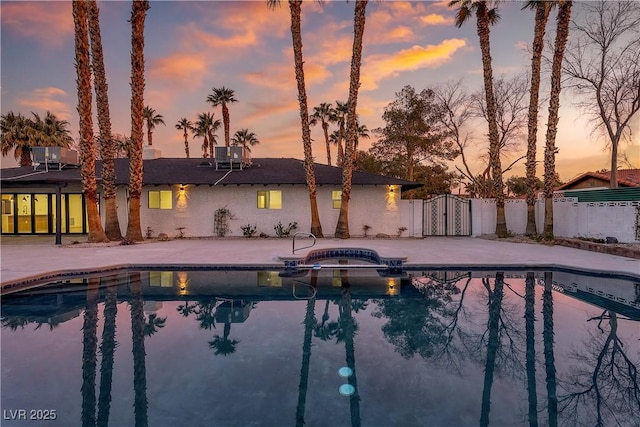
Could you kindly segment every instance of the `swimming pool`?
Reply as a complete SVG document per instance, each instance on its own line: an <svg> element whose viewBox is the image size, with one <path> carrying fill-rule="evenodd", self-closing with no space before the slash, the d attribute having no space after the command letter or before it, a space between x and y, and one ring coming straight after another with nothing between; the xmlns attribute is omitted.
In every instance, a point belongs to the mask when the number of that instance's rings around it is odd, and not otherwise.
<svg viewBox="0 0 640 427"><path fill-rule="evenodd" d="M559 423L569 425L639 426L640 394L637 369L640 362L640 283L627 278L583 275L565 271L405 271L402 275L382 277L374 271L323 269L298 277L284 277L277 271L193 270L187 271L115 271L104 274L65 278L2 298L2 426L48 425L39 419L55 417L57 425L142 426L473 426L477 425L510 426Z"/></svg>

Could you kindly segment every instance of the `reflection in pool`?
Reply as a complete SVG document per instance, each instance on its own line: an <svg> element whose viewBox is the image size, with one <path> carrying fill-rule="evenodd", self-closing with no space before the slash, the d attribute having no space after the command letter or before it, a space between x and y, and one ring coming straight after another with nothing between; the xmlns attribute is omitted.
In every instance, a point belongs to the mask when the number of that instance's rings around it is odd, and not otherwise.
<svg viewBox="0 0 640 427"><path fill-rule="evenodd" d="M379 277L374 271L319 270L302 277L284 277L273 271L125 271L60 281L2 298L2 426L42 425L37 421L16 419L17 410L54 410L59 425L138 426L395 426L640 425L640 391L637 372L640 356L640 284L629 280L554 272L443 272L414 271L399 277Z"/></svg>

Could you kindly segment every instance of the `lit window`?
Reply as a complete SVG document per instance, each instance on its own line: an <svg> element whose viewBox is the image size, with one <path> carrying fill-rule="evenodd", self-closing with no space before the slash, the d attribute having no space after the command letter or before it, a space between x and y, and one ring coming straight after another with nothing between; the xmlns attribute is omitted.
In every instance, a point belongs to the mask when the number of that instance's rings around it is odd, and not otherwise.
<svg viewBox="0 0 640 427"><path fill-rule="evenodd" d="M165 190L161 191L148 191L148 205L149 209L172 209L173 193L169 190Z"/></svg>
<svg viewBox="0 0 640 427"><path fill-rule="evenodd" d="M271 191L257 191L257 205L258 209L282 209L282 196L280 190L273 190Z"/></svg>
<svg viewBox="0 0 640 427"><path fill-rule="evenodd" d="M334 209L340 209L341 207L341 203L342 191L338 190L336 191L332 191L332 205Z"/></svg>

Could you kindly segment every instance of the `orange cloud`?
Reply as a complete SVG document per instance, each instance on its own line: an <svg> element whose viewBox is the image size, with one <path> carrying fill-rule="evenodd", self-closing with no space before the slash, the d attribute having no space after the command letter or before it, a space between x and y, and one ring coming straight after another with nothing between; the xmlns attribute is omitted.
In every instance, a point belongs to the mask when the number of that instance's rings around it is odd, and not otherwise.
<svg viewBox="0 0 640 427"><path fill-rule="evenodd" d="M285 35L290 23L287 6L271 11L267 7L265 2L241 2L217 2L215 8L210 7L210 2L188 2L189 7L197 7L201 17L200 22L192 22L177 29L181 39L182 46L193 51L208 48L215 49L214 54L219 55L221 50L232 50L236 53L240 50L262 44L266 36L281 37ZM215 28L217 34L209 33L208 28ZM223 28L223 35L219 35Z"/></svg>
<svg viewBox="0 0 640 427"><path fill-rule="evenodd" d="M54 87L49 87L45 88L39 88L19 97L18 104L35 110L38 112L50 111L62 120L70 120L72 117L70 106L64 101L54 98L61 97L67 97L67 93L62 89Z"/></svg>
<svg viewBox="0 0 640 427"><path fill-rule="evenodd" d="M446 25L455 23L453 17L447 17L437 14L430 14L425 16L419 17L421 22L427 25Z"/></svg>
<svg viewBox="0 0 640 427"><path fill-rule="evenodd" d="M154 60L150 66L149 75L152 79L158 79L174 86L179 86L183 88L195 89L201 85L208 70L206 61L201 54L193 54L181 52L176 52L166 57Z"/></svg>
<svg viewBox="0 0 640 427"><path fill-rule="evenodd" d="M430 68L437 67L448 61L452 57L455 52L466 45L466 41L461 39L449 39L443 41L439 45L415 46L397 52L391 55L385 55L381 54L368 56L365 60L361 80L363 90L371 90L376 89L380 80L390 77L393 77L404 71L411 71L423 68Z"/></svg>
<svg viewBox="0 0 640 427"><path fill-rule="evenodd" d="M74 34L74 27L71 9L71 2L2 2L1 9L1 25L10 32L14 33L21 37L32 38L47 46L60 47L64 42L66 37Z"/></svg>
<svg viewBox="0 0 640 427"><path fill-rule="evenodd" d="M295 74L293 62L291 58L287 64L271 64L267 66L261 71L247 73L243 74L248 82L255 85L271 88L285 93L289 91L295 90L296 86ZM307 60L304 65L304 69L305 85L307 88L315 84L319 84L327 80L332 74L327 68L319 64Z"/></svg>

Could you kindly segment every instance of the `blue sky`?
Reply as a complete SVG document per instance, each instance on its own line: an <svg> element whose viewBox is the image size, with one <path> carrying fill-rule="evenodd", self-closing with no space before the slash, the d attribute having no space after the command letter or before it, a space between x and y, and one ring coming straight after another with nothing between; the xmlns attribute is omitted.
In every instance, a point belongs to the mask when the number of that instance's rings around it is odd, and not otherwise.
<svg viewBox="0 0 640 427"><path fill-rule="evenodd" d="M224 86L234 89L238 102L230 105L231 133L241 128L250 128L262 143L252 150L255 157L303 157L291 44L290 19L286 1L275 11L268 10L265 1L152 1L146 22L146 83L145 102L163 115L167 126L159 126L154 133L154 145L166 157L184 157L182 134L173 125L183 116L195 121L198 112L211 111L220 119L222 111L207 104L206 99L212 88ZM362 81L358 106L359 119L371 129L384 125L381 116L384 108L404 85L411 85L418 89L461 78L469 90L479 90L482 83L480 55L474 20L460 28L453 26L454 11L443 2L421 2L371 1L368 6L363 58ZM69 121L75 139L78 127L71 4L67 1L1 1L1 76L2 114L12 111L27 114L32 111L43 114L48 110ZM303 50L309 106L347 99L351 53L354 2L328 1L322 5L310 1L303 4ZM131 1L100 1L99 6L113 128L114 133L130 134L130 23ZM567 180L582 171L609 167L608 154L597 135L590 135L587 124L571 106L570 97L564 96L562 104L557 165L561 178ZM533 32L533 11L520 11L521 2L508 2L501 6L502 19L492 30L492 52L495 75L509 76L528 70L530 60L524 48L531 40ZM319 162L325 161L321 128L312 128L314 155ZM480 142L486 132L483 123L476 123L475 136ZM200 140L191 140L191 156L200 155ZM479 156L485 144L478 142L475 170L483 169ZM546 104L541 111L540 131L546 128ZM540 159L544 142L542 132L538 141ZM547 29L551 34L555 25L555 12ZM4 157L2 167L10 166L13 159ZM516 168L513 172L524 176L524 168ZM373 139L360 142L367 149ZM629 153L639 152L635 146Z"/></svg>

